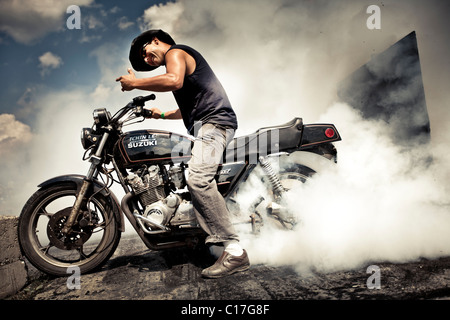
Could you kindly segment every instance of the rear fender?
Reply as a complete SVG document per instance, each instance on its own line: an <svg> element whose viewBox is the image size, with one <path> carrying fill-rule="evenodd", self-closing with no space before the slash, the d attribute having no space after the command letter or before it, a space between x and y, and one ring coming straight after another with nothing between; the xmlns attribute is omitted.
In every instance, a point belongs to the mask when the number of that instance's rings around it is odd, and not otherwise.
<svg viewBox="0 0 450 320"><path fill-rule="evenodd" d="M336 128L333 124L310 124L303 126L303 131L302 138L300 146L300 150L309 149L316 146L342 140L340 135Z"/></svg>
<svg viewBox="0 0 450 320"><path fill-rule="evenodd" d="M120 208L119 202L114 194L100 181L95 179L93 182L93 187L92 194L100 191L100 192L105 198L109 203L113 209L116 220L119 224L119 230L124 233L125 229L125 226L123 214ZM74 183L77 187L77 194L79 191L83 183L85 177L81 175L72 174L70 175L64 175L52 178L38 185L39 188L46 188L50 186L64 182L69 182Z"/></svg>

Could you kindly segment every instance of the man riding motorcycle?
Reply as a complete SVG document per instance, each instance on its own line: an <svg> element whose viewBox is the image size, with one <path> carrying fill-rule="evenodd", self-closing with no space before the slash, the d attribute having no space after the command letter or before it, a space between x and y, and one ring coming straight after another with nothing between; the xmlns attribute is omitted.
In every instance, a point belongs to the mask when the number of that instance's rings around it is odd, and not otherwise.
<svg viewBox="0 0 450 320"><path fill-rule="evenodd" d="M151 71L162 65L166 65L166 73L152 77L138 79L132 70L128 68L128 75L119 76L116 80L121 83L122 91L128 91L136 89L160 92L172 91L180 109L164 112L156 108L152 108L151 118L160 119L182 119L189 133L196 137L192 150L192 157L188 164L189 174L188 187L191 194L195 213L201 227L208 235L206 244L223 244L224 252L214 265L202 271L202 276L209 278L218 278L238 272L248 270L250 265L247 253L239 244L239 238L231 222L228 210L224 199L218 190L214 177L216 173L225 148L232 139L237 128L237 119L224 89L212 70L202 55L192 48L184 45L177 45L170 35L161 30L149 30L136 37L131 44L129 59L135 71Z"/></svg>

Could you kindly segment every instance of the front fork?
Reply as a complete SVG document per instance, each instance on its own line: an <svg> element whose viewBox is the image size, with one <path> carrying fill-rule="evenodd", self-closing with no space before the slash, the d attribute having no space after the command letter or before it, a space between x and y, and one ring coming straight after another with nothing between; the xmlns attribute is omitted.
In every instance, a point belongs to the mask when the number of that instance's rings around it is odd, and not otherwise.
<svg viewBox="0 0 450 320"><path fill-rule="evenodd" d="M96 153L89 158L91 164L88 172L84 179L83 183L77 196L74 204L65 225L62 230L62 233L68 234L72 231L72 227L73 227L79 215L81 207L85 204L86 195L92 183L94 178L98 175L98 167L102 161L101 155L105 145L109 136L109 132L105 132L96 151Z"/></svg>

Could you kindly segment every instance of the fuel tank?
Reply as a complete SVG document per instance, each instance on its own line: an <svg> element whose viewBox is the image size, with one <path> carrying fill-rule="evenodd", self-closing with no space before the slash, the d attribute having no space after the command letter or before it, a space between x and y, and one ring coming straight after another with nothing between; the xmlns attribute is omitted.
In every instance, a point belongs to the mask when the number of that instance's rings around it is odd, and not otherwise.
<svg viewBox="0 0 450 320"><path fill-rule="evenodd" d="M145 163L180 163L182 162L187 163L191 157L191 149L193 141L191 138L173 132L157 130L138 130L128 132L123 134L118 141L114 149L114 156L116 160L120 161L125 168L139 167Z"/></svg>
<svg viewBox="0 0 450 320"><path fill-rule="evenodd" d="M114 148L114 158L120 166L126 169L140 168L143 165L178 163L184 162L186 165L191 157L191 151L193 140L186 136L167 131L153 130L139 130L137 131L131 131L123 134L117 142ZM215 179L220 193L225 196L233 189L232 187L238 178L244 173L246 165L244 161L220 164Z"/></svg>

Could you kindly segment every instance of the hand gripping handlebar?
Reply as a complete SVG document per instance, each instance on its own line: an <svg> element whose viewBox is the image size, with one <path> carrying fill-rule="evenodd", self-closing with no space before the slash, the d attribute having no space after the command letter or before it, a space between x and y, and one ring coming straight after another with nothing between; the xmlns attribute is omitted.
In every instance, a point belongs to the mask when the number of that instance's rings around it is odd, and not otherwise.
<svg viewBox="0 0 450 320"><path fill-rule="evenodd" d="M152 94L147 96L143 96L135 97L133 100L133 104L137 107L136 110L136 114L143 116L145 118L149 118L151 117L153 112L151 110L145 109L142 107L146 104L144 103L151 100L155 100L156 98L155 94Z"/></svg>

